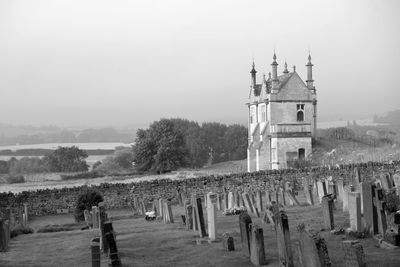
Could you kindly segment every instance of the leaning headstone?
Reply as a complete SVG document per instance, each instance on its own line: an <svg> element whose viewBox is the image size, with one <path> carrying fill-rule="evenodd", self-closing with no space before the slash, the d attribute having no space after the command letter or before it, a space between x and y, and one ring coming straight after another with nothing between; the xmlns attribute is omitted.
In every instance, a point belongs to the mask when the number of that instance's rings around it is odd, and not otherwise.
<svg viewBox="0 0 400 267"><path fill-rule="evenodd" d="M197 211L196 212L197 206L197 202L196 197L193 193L191 201L192 203L192 209L193 225L193 231L197 232L199 228L198 222Z"/></svg>
<svg viewBox="0 0 400 267"><path fill-rule="evenodd" d="M216 209L216 204L210 202L207 208L208 226L208 232L209 238L211 241L215 241L216 239L217 230L216 227L216 216L217 218Z"/></svg>
<svg viewBox="0 0 400 267"><path fill-rule="evenodd" d="M394 184L396 188L397 195L400 196L400 174L398 173L397 173L392 176L394 183Z"/></svg>
<svg viewBox="0 0 400 267"><path fill-rule="evenodd" d="M199 236L201 237L205 237L206 235L205 225L204 220L203 210L202 205L201 198L197 198L196 201L196 216L198 228Z"/></svg>
<svg viewBox="0 0 400 267"><path fill-rule="evenodd" d="M221 196L218 192L217 197L217 210L220 211L221 209L221 208L222 204L221 206L222 200Z"/></svg>
<svg viewBox="0 0 400 267"><path fill-rule="evenodd" d="M240 203L240 194L236 189L234 192L234 207L238 207L237 208L241 206Z"/></svg>
<svg viewBox="0 0 400 267"><path fill-rule="evenodd" d="M256 193L256 205L259 212L263 211L262 195L261 190L258 190Z"/></svg>
<svg viewBox="0 0 400 267"><path fill-rule="evenodd" d="M165 201L164 204L165 223L174 223L173 215L172 212L171 203L169 201Z"/></svg>
<svg viewBox="0 0 400 267"><path fill-rule="evenodd" d="M389 174L385 173L381 174L380 177L381 187L385 190L389 190L394 186L392 186Z"/></svg>
<svg viewBox="0 0 400 267"><path fill-rule="evenodd" d="M159 211L159 216L163 217L164 215L163 216L164 211L164 207L163 200L161 197L158 201Z"/></svg>
<svg viewBox="0 0 400 267"><path fill-rule="evenodd" d="M244 202L246 210L250 213L254 213L253 207L251 203L250 198L248 194L249 193L243 193L242 195Z"/></svg>
<svg viewBox="0 0 400 267"><path fill-rule="evenodd" d="M242 245L247 255L247 252L250 257L250 237L249 226L252 222L251 217L246 213L241 213L239 216L239 223L241 239Z"/></svg>
<svg viewBox="0 0 400 267"><path fill-rule="evenodd" d="M342 246L344 254L344 259L345 267L364 267L366 266L365 257L362 245L361 244L358 240L347 240L342 242Z"/></svg>
<svg viewBox="0 0 400 267"><path fill-rule="evenodd" d="M100 243L99 243L100 238L93 238L91 244L91 249L92 267L100 267L101 262L100 247Z"/></svg>
<svg viewBox="0 0 400 267"><path fill-rule="evenodd" d="M222 244L224 249L228 251L233 251L235 250L234 241L233 237L226 233L222 234Z"/></svg>
<svg viewBox="0 0 400 267"><path fill-rule="evenodd" d="M276 225L275 230L276 232L279 261L280 266L293 267L293 258L292 254L290 236L288 218L284 211L280 211L276 204L273 208L274 217Z"/></svg>
<svg viewBox="0 0 400 267"><path fill-rule="evenodd" d="M323 197L322 200L321 206L323 214L323 217L325 229L331 230L334 229L334 225L333 206L333 201L332 194L331 196L330 194Z"/></svg>
<svg viewBox="0 0 400 267"><path fill-rule="evenodd" d="M320 267L331 266L331 261L329 257L327 247L324 239L320 237L319 233L314 231L310 231L305 229L304 224L297 226L300 233L299 237L300 245L300 251L301 257L299 257L301 262L301 266L308 267Z"/></svg>
<svg viewBox="0 0 400 267"><path fill-rule="evenodd" d="M271 199L271 195L269 191L267 190L265 191L266 199L266 205L270 205L272 200Z"/></svg>
<svg viewBox="0 0 400 267"><path fill-rule="evenodd" d="M260 227L254 224L250 224L250 260L254 265L258 266L266 264L265 253L264 242L263 229Z"/></svg>
<svg viewBox="0 0 400 267"><path fill-rule="evenodd" d="M360 231L362 230L361 217L361 204L360 193L356 192L349 192L349 201L348 199L349 205L350 227L352 231Z"/></svg>
<svg viewBox="0 0 400 267"><path fill-rule="evenodd" d="M278 193L279 191L278 197L279 195L279 203L284 206L286 206L287 205L286 200L286 196L285 196L286 194L283 188L281 187L277 190L279 190Z"/></svg>
<svg viewBox="0 0 400 267"><path fill-rule="evenodd" d="M344 187L343 201L342 205L343 203L343 212L345 212L349 211L348 204L348 199L350 191L351 190L347 187Z"/></svg>

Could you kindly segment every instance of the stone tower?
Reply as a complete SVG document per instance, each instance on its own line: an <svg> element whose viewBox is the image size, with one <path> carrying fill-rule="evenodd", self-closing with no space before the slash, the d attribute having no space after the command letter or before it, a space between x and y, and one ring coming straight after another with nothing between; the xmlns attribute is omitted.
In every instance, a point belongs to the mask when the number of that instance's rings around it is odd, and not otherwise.
<svg viewBox="0 0 400 267"><path fill-rule="evenodd" d="M274 52L272 66L272 74L270 71L268 79L264 77L259 85L256 81L256 71L254 61L250 72L251 76L251 81L248 108L248 139L247 160L248 172L269 169L281 169L290 167L293 162L297 160L305 160L312 153L312 138L316 137L317 104L316 95L316 90L313 83L312 70L311 55L308 56L307 71L307 79L305 83L296 72L296 68L294 65L292 73L287 68L287 63L284 64L284 70L282 75L278 75L278 64L276 55Z"/></svg>

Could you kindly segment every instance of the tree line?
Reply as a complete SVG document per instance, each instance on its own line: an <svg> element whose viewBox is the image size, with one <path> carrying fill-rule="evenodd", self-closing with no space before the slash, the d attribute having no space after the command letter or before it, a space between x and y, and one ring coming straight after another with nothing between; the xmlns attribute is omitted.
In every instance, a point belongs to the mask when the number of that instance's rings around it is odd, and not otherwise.
<svg viewBox="0 0 400 267"><path fill-rule="evenodd" d="M139 129L136 135L135 144L133 148L134 160L136 169L140 171L154 171L160 173L173 170L182 167L202 167L208 163L215 163L232 160L238 160L246 158L247 138L247 128L239 124L227 125L215 122L208 122L200 124L194 121L176 118L177 119L161 119L152 123L148 129Z"/></svg>

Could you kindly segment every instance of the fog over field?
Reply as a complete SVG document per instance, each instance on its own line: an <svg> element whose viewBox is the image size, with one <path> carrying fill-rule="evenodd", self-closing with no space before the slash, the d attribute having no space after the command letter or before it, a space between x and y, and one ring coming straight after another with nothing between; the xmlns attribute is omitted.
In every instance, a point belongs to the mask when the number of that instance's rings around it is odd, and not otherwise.
<svg viewBox="0 0 400 267"><path fill-rule="evenodd" d="M377 1L345 1L226 1L113 1L99 0L77 1L45 0L38 1L20 0L1 0L0 8L0 122L30 125L91 126L146 124L161 117L182 117L200 121L244 122L247 115L245 103L248 97L251 63L254 56L259 80L269 72L274 48L277 54L280 73L286 58L290 69L295 64L299 74L305 79L305 66L310 48L314 67L314 77L317 90L319 118L348 119L349 115L369 117L399 108L400 91L395 78L400 67L400 38L398 33L400 2L395 0Z"/></svg>

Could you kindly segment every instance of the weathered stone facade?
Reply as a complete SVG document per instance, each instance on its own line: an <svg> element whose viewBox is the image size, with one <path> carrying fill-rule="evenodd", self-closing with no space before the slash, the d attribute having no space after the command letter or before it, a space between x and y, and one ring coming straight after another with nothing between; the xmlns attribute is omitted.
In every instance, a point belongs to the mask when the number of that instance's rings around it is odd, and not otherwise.
<svg viewBox="0 0 400 267"><path fill-rule="evenodd" d="M254 62L251 72L251 82L248 106L249 110L248 123L248 141L247 162L249 172L270 169L286 169L291 162L301 159L306 159L312 152L312 140L316 135L317 104L316 95L316 90L313 84L311 56L308 57L309 61L306 66L307 68L307 80L305 84L293 66L293 72L288 72L286 61L285 68L282 75L277 76L277 68L276 55L274 54L272 66L272 76L270 72L268 79L264 77L261 84L256 83L256 72Z"/></svg>

